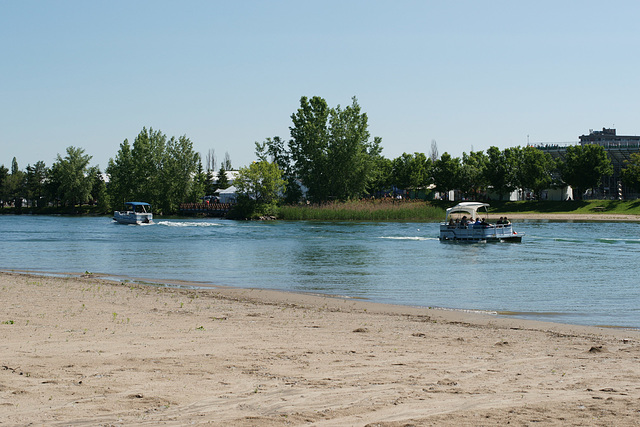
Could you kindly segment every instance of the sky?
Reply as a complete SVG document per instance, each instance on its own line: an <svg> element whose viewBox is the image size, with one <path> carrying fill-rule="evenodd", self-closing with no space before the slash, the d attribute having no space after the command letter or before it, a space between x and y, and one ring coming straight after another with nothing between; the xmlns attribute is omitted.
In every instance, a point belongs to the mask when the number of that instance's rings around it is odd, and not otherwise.
<svg viewBox="0 0 640 427"><path fill-rule="evenodd" d="M82 148L103 171L127 138L131 143L144 127L160 130L169 137L186 135L203 157L213 148L219 161L228 153L235 169L255 161L255 143L277 135L288 140L292 114L298 109L301 96L321 96L331 106L348 106L354 96L368 117L370 135L382 137L383 155L389 158L412 152L430 153L432 141L436 141L439 154L447 152L458 158L465 152L542 143L572 143L592 129L615 127L623 135L640 135L640 28L640 1L446 1L368 0L170 1L0 0L0 162L9 168L15 156L21 169L42 159L48 167L71 146Z"/></svg>

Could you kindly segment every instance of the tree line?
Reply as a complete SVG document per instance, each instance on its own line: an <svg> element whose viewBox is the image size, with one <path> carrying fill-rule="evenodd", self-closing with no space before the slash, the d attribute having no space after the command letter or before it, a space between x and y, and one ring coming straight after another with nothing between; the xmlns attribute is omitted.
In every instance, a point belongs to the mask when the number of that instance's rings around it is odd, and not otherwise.
<svg viewBox="0 0 640 427"><path fill-rule="evenodd" d="M256 144L256 162L239 169L235 184L240 195L240 203L249 214L270 209L278 203L296 203L302 199L304 190L307 200L318 203L334 200L346 200L378 195L397 190L415 191L431 187L443 194L456 189L466 198L481 198L490 191L501 198L520 188L532 192L539 198L543 190L570 184L579 194L598 185L601 177L612 174L612 166L603 147L597 145L569 146L563 161L554 161L549 154L534 147L512 147L501 150L493 145L486 151L473 151L456 158L446 152L438 156L435 140L431 145L431 153L404 153L393 160L382 156L382 138L370 136L367 117L354 97L350 105L330 107L322 97L301 98L299 108L291 115L290 138L270 137ZM214 180L215 154L210 149L203 166L202 156L194 151L192 142L186 136L168 137L160 131L143 128L131 145L126 138L105 169L106 181L98 167L89 165L91 158L82 148L68 147L65 156L58 155L51 168L41 160L21 171L14 157L10 169L0 165L0 204L11 203L19 208L24 198L29 206L73 206L89 203L97 204L102 212L120 208L125 201L138 200L150 202L158 211L167 214L175 213L181 203L200 201L202 197L227 186L226 171L232 169L228 152L217 173L219 179ZM640 156L636 156L637 165L633 164L623 174L630 184L634 178L640 184Z"/></svg>

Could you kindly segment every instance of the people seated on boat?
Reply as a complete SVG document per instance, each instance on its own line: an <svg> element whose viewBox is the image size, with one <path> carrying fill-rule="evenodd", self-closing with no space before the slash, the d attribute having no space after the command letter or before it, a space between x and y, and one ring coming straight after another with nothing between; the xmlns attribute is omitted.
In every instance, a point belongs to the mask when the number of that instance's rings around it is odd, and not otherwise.
<svg viewBox="0 0 640 427"><path fill-rule="evenodd" d="M448 224L449 229L450 228L454 228L455 226L455 224L453 218L450 218L450 220Z"/></svg>
<svg viewBox="0 0 640 427"><path fill-rule="evenodd" d="M468 219L466 215L464 216L463 216L460 222L460 227L462 228L466 228L468 224Z"/></svg>
<svg viewBox="0 0 640 427"><path fill-rule="evenodd" d="M510 220L507 220L509 219L505 216L503 219L503 223L504 225L508 225L510 224Z"/></svg>
<svg viewBox="0 0 640 427"><path fill-rule="evenodd" d="M504 224L504 220L503 217L500 217L496 224L499 225L500 225Z"/></svg>

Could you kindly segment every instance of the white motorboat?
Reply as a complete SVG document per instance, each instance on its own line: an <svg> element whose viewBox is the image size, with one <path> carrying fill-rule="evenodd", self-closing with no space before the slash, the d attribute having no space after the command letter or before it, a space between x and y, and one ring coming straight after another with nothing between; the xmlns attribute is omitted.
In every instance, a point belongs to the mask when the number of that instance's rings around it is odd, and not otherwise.
<svg viewBox="0 0 640 427"><path fill-rule="evenodd" d="M151 224L153 219L153 215L151 212L151 206L149 203L141 202L125 202L126 211L115 211L113 219L119 223L124 224Z"/></svg>
<svg viewBox="0 0 640 427"><path fill-rule="evenodd" d="M512 224L506 217L502 217L494 223L488 223L488 210L489 204L478 202L463 202L446 210L446 217L444 222L440 224L440 233L439 240L444 241L483 242L521 242L524 233L518 233L512 228Z"/></svg>

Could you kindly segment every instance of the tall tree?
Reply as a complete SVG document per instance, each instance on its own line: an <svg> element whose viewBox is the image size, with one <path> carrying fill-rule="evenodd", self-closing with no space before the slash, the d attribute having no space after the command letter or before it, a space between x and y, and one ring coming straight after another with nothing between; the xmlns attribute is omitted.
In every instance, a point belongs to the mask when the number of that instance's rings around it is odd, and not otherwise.
<svg viewBox="0 0 640 427"><path fill-rule="evenodd" d="M58 195L63 204L72 207L78 204L83 204L89 201L93 183L93 178L90 172L89 163L92 157L88 155L84 154L84 149L71 146L66 149L66 155L63 159L58 153L57 159L51 168L55 170L59 185L58 190Z"/></svg>
<svg viewBox="0 0 640 427"><path fill-rule="evenodd" d="M413 155L405 153L392 161L392 181L395 186L401 189L408 190L416 190L419 188L427 187L431 182L432 164L431 159L426 157L424 153L415 152Z"/></svg>
<svg viewBox="0 0 640 427"><path fill-rule="evenodd" d="M329 108L325 100L319 97L307 98L302 96L299 110L291 116L293 124L290 128L292 139L288 142L295 174L308 189L308 197L316 201L324 201L332 199L347 199L359 197L366 192L376 175L376 163L381 151L380 138L375 138L371 142L368 130L368 119L366 113L362 113L356 98L352 98L352 104L343 109L339 105L334 109Z"/></svg>
<svg viewBox="0 0 640 427"><path fill-rule="evenodd" d="M47 175L47 169L45 163L42 161L38 161L32 166L28 165L26 169L27 172L26 177L26 187L27 199L31 201L32 207L41 206L44 201L46 179Z"/></svg>
<svg viewBox="0 0 640 427"><path fill-rule="evenodd" d="M460 169L460 158L454 158L445 151L433 165L433 180L436 190L443 193L446 193L459 187Z"/></svg>
<svg viewBox="0 0 640 427"><path fill-rule="evenodd" d="M438 160L439 156L437 143L435 139L434 138L431 142L431 147L429 157L430 158L432 163L434 163Z"/></svg>
<svg viewBox="0 0 640 427"><path fill-rule="evenodd" d="M194 151L192 142L185 136L167 139L166 135L159 131L143 128L134 141L132 149L126 139L121 145L115 160L110 159L107 171L109 178L108 190L115 207L121 206L124 202L137 200L151 203L160 213L172 213L176 211L180 203L186 202L193 194L192 184L200 161L200 155Z"/></svg>
<svg viewBox="0 0 640 427"><path fill-rule="evenodd" d="M164 190L162 169L166 158L166 152L167 136L158 130L149 129L143 128L134 141L132 151L132 155L134 171L134 194L139 200L148 202L155 206L161 206L166 205L166 199Z"/></svg>
<svg viewBox="0 0 640 427"><path fill-rule="evenodd" d="M205 167L207 172L215 171L216 169L216 163L217 165L215 151L214 149L209 149L207 153L205 163Z"/></svg>
<svg viewBox="0 0 640 427"><path fill-rule="evenodd" d="M476 198L482 191L486 189L486 179L484 173L488 159L487 158L483 151L472 151L468 154L463 152L462 163L460 169L459 184L459 188L467 197Z"/></svg>
<svg viewBox="0 0 640 427"><path fill-rule="evenodd" d="M135 174L134 161L130 144L126 138L120 145L120 148L115 158L109 160L106 172L109 177L109 182L107 189L112 207L119 209L124 206L125 201L133 201L136 197L137 185L135 181Z"/></svg>
<svg viewBox="0 0 640 427"><path fill-rule="evenodd" d="M613 168L610 160L603 146L592 144L568 146L564 160L560 165L560 170L563 181L577 190L573 193L580 199L583 195L587 190L598 186L603 176L610 176L613 172Z"/></svg>
<svg viewBox="0 0 640 427"><path fill-rule="evenodd" d="M4 178L2 192L7 201L12 201L15 208L20 209L22 206L22 201L25 194L25 173L19 170L17 159L13 157L10 173Z"/></svg>
<svg viewBox="0 0 640 427"><path fill-rule="evenodd" d="M171 137L165 147L166 151L162 165L162 182L163 196L159 202L163 212L174 212L178 210L179 204L188 200L191 193L191 185L200 160L199 154L193 150L193 145L189 138L182 136L178 138Z"/></svg>
<svg viewBox="0 0 640 427"><path fill-rule="evenodd" d="M519 148L507 148L501 152L497 147L493 146L487 150L487 162L485 168L485 177L489 186L499 195L500 199L514 191L518 186L518 180L517 173L520 161L519 156Z"/></svg>
<svg viewBox="0 0 640 427"><path fill-rule="evenodd" d="M524 188L532 190L538 200L540 200L542 192L550 187L553 181L552 174L555 168L555 163L550 154L531 146L527 146L521 150L522 158L518 172L520 185Z"/></svg>
<svg viewBox="0 0 640 427"><path fill-rule="evenodd" d="M6 190L9 173L9 169L2 164L0 167L0 207L4 207L4 206L8 199L8 195Z"/></svg>

